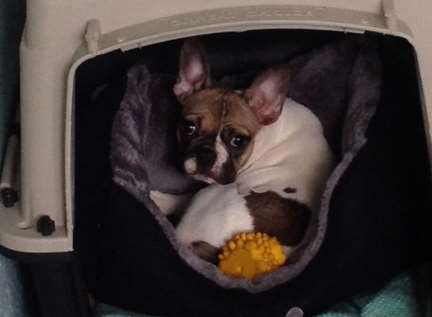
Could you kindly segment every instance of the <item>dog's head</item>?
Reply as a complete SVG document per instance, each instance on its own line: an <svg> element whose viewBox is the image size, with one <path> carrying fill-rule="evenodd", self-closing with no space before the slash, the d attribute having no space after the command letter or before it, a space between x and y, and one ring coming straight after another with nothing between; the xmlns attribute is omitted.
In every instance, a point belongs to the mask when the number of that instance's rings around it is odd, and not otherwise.
<svg viewBox="0 0 432 317"><path fill-rule="evenodd" d="M262 126L270 124L276 121L281 113L288 89L289 73L288 67L284 65L269 69L258 76L247 90L241 91L228 90L211 86L209 68L204 50L198 41L192 39L185 42L181 50L178 80L174 87L174 92L183 108L177 132L180 147L183 154L183 165L186 172L195 178L210 183L228 184L234 181L238 170L246 163L252 152L255 136Z"/></svg>

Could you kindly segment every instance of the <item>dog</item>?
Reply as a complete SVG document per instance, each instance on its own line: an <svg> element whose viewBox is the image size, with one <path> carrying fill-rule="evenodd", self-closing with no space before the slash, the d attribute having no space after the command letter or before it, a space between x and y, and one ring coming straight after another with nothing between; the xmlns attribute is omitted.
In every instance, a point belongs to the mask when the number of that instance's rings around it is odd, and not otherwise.
<svg viewBox="0 0 432 317"><path fill-rule="evenodd" d="M174 93L183 108L177 131L177 136L184 169L189 176L210 184L196 193L176 228L176 233L180 242L190 247L199 257L215 263L220 248L237 233L252 231L264 232L277 238L285 247L288 255L302 241L311 218L311 211L318 209L320 196L333 166L333 155L323 133L323 129L319 120L309 109L287 97L291 72L287 64L273 67L259 74L248 88L242 91L230 90L212 85L209 67L204 49L196 39L185 40L181 49L178 78L173 88Z"/></svg>

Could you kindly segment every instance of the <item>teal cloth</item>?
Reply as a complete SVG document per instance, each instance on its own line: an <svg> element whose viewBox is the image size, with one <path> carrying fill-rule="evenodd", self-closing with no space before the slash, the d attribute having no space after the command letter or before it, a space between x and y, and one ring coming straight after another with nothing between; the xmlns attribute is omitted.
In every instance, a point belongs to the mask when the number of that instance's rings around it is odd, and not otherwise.
<svg viewBox="0 0 432 317"><path fill-rule="evenodd" d="M409 274L404 274L395 278L391 281L382 289L377 292L356 296L353 300L342 303L336 306L328 312L315 316L317 317L407 317L415 317L419 315L419 308L415 298L415 290L414 281ZM97 317L154 317L149 315L134 314L123 311L107 305L99 305L96 314Z"/></svg>
<svg viewBox="0 0 432 317"><path fill-rule="evenodd" d="M27 311L26 301L24 297L18 269L17 268L16 263L11 260L1 256L0 259L0 317L29 317L32 315Z"/></svg>
<svg viewBox="0 0 432 317"><path fill-rule="evenodd" d="M413 279L409 275L405 274L397 277L390 282L382 289L375 293L357 296L351 301L339 304L328 312L315 316L317 317L384 317L388 316L395 317L415 317L419 315L419 308L415 296L415 288Z"/></svg>
<svg viewBox="0 0 432 317"><path fill-rule="evenodd" d="M18 48L24 20L25 10L25 0L0 0L0 162L3 156L7 132L9 128L14 107L18 101ZM30 316L26 309L22 286L20 281L18 268L14 262L0 255L0 317L21 317Z"/></svg>

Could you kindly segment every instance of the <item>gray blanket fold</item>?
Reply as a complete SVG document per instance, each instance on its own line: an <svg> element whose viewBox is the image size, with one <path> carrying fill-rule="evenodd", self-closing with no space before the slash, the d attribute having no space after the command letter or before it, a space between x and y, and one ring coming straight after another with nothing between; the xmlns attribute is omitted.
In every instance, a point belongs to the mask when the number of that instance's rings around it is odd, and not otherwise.
<svg viewBox="0 0 432 317"><path fill-rule="evenodd" d="M139 199L147 194L149 189L175 194L183 194L197 189L198 183L186 177L176 165L176 139L175 135L176 119L180 109L171 93L171 88L174 78L169 76L152 76L144 65L137 65L128 72L128 82L124 98L113 125L112 146L112 158L115 181L132 193Z"/></svg>
<svg viewBox="0 0 432 317"><path fill-rule="evenodd" d="M149 197L149 189L174 194L183 194L197 190L202 185L186 177L176 165L176 149L175 124L180 108L171 91L175 76L151 74L145 65L136 65L129 70L126 92L113 124L111 159L115 182L145 205L148 210L156 217L167 237L185 261L203 275L224 287L240 287L252 292L260 292L286 282L300 274L317 253L324 239L332 194L339 180L366 141L365 132L379 102L380 98L381 72L378 54L374 44L360 37L330 43L297 56L289 61L295 73L291 83L290 96L311 109L320 119L324 127L326 137L340 160L328 181L323 195L320 210L313 220L295 261L268 275L254 281L236 280L226 277L214 266L198 258L176 240L172 224L163 216ZM222 81L233 86L240 86L245 74L230 75Z"/></svg>

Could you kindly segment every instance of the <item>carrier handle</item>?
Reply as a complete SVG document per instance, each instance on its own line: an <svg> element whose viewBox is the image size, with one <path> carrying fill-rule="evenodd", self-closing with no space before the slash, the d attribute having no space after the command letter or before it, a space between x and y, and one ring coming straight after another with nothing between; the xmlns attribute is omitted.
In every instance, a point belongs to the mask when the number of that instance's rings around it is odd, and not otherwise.
<svg viewBox="0 0 432 317"><path fill-rule="evenodd" d="M86 31L84 36L87 44L87 48L88 50L91 54L96 53L99 49L99 42L101 35L101 24L99 20L97 19L92 19L87 22Z"/></svg>
<svg viewBox="0 0 432 317"><path fill-rule="evenodd" d="M382 8L385 21L387 28L392 32L397 30L398 20L396 11L394 3L394 0L382 0Z"/></svg>

